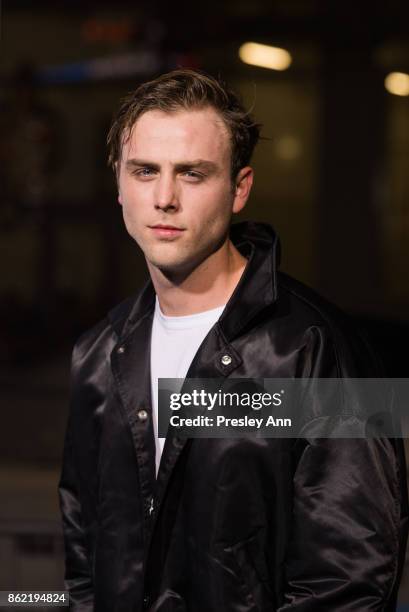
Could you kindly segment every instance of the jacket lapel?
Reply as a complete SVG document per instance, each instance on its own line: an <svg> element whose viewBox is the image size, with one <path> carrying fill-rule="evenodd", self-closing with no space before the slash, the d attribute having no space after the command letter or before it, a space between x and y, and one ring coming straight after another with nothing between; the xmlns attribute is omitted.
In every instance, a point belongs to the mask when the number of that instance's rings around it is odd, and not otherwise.
<svg viewBox="0 0 409 612"><path fill-rule="evenodd" d="M229 376L242 362L241 357L232 346L227 343L220 331L219 325L217 323L210 331L200 347L193 360L187 373L186 378L194 378L198 379L211 378L223 378ZM166 490L173 469L180 455L188 442L188 439L179 437L177 433L177 429L169 426L162 455L157 479L156 498L156 504L158 509L165 495ZM232 360L226 367L222 362L222 357L228 354Z"/></svg>
<svg viewBox="0 0 409 612"><path fill-rule="evenodd" d="M154 491L155 483L155 445L152 416L150 372L150 345L154 299L154 293L152 287L148 284L136 302L129 317L126 322L118 343L111 354L111 366L115 383L130 430L135 449L138 467L141 490L145 508L145 517L149 516L149 509Z"/></svg>

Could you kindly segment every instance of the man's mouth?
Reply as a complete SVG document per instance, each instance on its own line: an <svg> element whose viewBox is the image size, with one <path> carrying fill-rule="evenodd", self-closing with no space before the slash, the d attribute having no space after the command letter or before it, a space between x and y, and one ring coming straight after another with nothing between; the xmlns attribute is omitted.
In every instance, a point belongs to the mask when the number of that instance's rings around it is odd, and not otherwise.
<svg viewBox="0 0 409 612"><path fill-rule="evenodd" d="M158 225L149 226L155 235L159 237L171 238L176 237L182 234L185 230L185 228L182 228L168 224L156 224Z"/></svg>

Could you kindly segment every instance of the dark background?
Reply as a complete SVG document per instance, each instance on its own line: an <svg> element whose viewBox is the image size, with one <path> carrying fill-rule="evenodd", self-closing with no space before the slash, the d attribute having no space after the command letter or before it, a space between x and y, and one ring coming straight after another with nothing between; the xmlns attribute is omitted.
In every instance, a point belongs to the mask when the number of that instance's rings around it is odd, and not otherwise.
<svg viewBox="0 0 409 612"><path fill-rule="evenodd" d="M1 5L0 128L0 373L1 394L0 461L0 588L54 588L62 583L61 541L56 493L67 407L71 346L80 333L103 317L106 310L137 290L146 275L143 258L123 227L113 177L106 164L105 134L120 98L142 81L178 66L198 67L227 79L265 128L254 161L257 182L243 217L272 223L282 239L283 269L310 285L356 317L378 347L390 376L408 377L407 347L409 340L409 97L388 94L384 79L393 71L409 73L409 3L395 0L371 3L307 0L209 0L204 3L151 1L11 1ZM237 49L248 40L286 48L293 58L289 69L281 72L247 65L240 61ZM404 580L401 599L409 602L409 587Z"/></svg>

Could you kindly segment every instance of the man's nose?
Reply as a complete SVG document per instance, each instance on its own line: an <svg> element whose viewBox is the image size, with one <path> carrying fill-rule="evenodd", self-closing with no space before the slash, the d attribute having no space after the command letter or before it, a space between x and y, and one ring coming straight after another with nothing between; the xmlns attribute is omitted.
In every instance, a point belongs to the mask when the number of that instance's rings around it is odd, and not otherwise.
<svg viewBox="0 0 409 612"><path fill-rule="evenodd" d="M159 179L156 184L155 203L155 208L165 210L176 210L179 206L179 202L176 185L174 177L170 176L162 175Z"/></svg>

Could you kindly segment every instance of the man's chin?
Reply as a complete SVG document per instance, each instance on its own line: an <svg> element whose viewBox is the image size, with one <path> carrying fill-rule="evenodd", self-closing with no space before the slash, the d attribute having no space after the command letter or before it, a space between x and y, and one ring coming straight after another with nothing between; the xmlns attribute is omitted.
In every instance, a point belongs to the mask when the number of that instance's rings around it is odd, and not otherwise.
<svg viewBox="0 0 409 612"><path fill-rule="evenodd" d="M151 275L156 270L161 273L167 278L173 282L181 282L197 267L201 260L172 257L149 257L145 254L146 259Z"/></svg>
<svg viewBox="0 0 409 612"><path fill-rule="evenodd" d="M190 261L189 263L185 261L176 260L169 260L169 259L165 261L163 260L150 260L150 264L160 271L164 274L173 274L180 273L184 272L189 269L192 269L196 266Z"/></svg>

